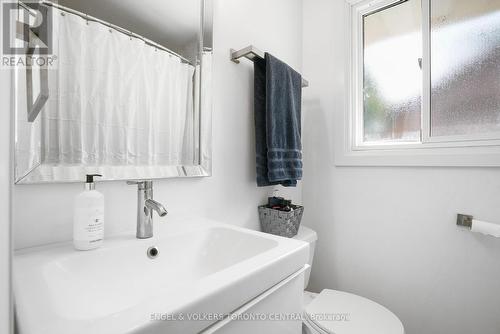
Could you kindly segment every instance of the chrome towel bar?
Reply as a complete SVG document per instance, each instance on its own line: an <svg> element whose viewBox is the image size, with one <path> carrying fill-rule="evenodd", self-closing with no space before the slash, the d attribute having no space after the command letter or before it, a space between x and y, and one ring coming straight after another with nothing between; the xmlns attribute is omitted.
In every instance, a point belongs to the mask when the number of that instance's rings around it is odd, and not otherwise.
<svg viewBox="0 0 500 334"><path fill-rule="evenodd" d="M263 52L252 45L249 46L243 49L239 50L230 49L230 60L238 64L240 63L240 58L246 58L249 60L253 61L257 58L264 59L264 52ZM308 81L303 78L302 81L302 87L308 87L309 85Z"/></svg>

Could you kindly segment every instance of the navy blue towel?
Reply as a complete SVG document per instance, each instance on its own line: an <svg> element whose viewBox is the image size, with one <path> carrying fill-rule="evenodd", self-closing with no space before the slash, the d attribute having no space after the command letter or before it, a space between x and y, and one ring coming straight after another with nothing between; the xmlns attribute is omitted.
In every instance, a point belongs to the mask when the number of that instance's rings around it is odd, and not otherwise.
<svg viewBox="0 0 500 334"><path fill-rule="evenodd" d="M301 114L302 76L286 64L266 52L265 60L257 59L254 64L254 89L256 148L257 183L260 187L280 184L287 187L296 186L298 180L302 178Z"/></svg>

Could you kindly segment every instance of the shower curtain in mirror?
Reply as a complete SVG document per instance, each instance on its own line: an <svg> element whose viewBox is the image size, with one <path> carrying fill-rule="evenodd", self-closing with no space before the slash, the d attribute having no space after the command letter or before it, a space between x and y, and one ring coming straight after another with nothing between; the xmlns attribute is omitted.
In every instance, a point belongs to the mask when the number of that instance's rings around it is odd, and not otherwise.
<svg viewBox="0 0 500 334"><path fill-rule="evenodd" d="M195 67L183 62L177 57L148 45L143 41L129 36L96 22L88 22L81 17L54 9L54 33L55 53L58 58L58 69L49 74L50 99L42 114L42 158L45 163L63 165L192 165L194 153L194 131L193 82Z"/></svg>

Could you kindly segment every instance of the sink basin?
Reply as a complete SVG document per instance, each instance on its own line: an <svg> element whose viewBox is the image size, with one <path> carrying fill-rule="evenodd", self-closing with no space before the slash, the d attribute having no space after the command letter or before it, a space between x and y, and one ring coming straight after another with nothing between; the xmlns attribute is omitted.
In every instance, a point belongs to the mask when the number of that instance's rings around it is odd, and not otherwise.
<svg viewBox="0 0 500 334"><path fill-rule="evenodd" d="M208 319L188 321L187 316L205 314L228 314L303 267L307 260L308 253L307 244L294 240L277 237L199 218L170 218L156 228L156 238L138 241L131 233L108 239L102 248L87 252L76 252L70 243L59 244L17 251L14 257L14 290L18 323L20 334L97 333L196 333L221 319ZM151 259L146 251L154 245L159 251L158 256Z"/></svg>

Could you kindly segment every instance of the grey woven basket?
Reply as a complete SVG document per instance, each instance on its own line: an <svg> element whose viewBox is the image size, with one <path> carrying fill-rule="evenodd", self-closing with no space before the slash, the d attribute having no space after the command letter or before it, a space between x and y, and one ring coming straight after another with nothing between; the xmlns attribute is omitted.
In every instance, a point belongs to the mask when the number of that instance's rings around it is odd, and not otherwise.
<svg viewBox="0 0 500 334"><path fill-rule="evenodd" d="M263 232L284 237L292 238L297 235L300 225L304 209L304 206L293 206L293 210L289 212L286 212L269 208L265 206L259 206L259 216L261 227Z"/></svg>

